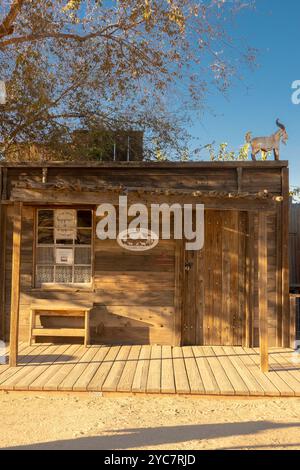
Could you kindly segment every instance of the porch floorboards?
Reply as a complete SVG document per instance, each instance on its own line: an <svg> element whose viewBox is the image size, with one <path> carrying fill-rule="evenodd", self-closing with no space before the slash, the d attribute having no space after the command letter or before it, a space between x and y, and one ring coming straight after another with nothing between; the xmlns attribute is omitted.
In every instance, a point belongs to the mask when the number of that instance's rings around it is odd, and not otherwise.
<svg viewBox="0 0 300 470"><path fill-rule="evenodd" d="M66 391L116 393L178 394L235 396L300 396L300 355L290 349L274 348L269 351L270 370L266 375L261 372L259 366L259 350L254 348L231 347L227 346L191 346L181 347L159 346L104 346L95 345L85 348L79 345L68 345L38 344L30 346L22 343L19 349L19 364L17 368L9 368L7 364L0 364L0 390L45 391Z"/></svg>

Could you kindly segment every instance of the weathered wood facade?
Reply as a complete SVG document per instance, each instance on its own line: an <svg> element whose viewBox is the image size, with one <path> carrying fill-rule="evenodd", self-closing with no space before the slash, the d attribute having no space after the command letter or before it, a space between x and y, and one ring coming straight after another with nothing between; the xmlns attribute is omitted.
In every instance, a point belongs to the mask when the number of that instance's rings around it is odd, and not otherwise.
<svg viewBox="0 0 300 470"><path fill-rule="evenodd" d="M2 338L10 339L28 341L30 310L33 300L50 300L62 302L62 310L67 305L85 301L94 304L90 321L91 342L98 344L128 344L257 346L260 342L266 353L268 346L290 347L291 323L289 313L288 228L288 162L200 162L196 163L113 163L84 165L74 163L4 164L0 167L1 205L0 329ZM160 240L156 247L148 251L134 252L121 248L115 240L99 240L94 233L97 221L96 207L103 202L117 204L121 194L128 195L128 203L203 203L205 207L205 247L199 251L185 251L182 240ZM73 208L92 211L91 267L92 271L91 282L85 286L55 283L45 287L38 284L36 277L39 256L36 243L38 209ZM47 326L62 326L71 319L49 317ZM79 319L73 318L73 326L79 326ZM263 369L268 366L262 362Z"/></svg>

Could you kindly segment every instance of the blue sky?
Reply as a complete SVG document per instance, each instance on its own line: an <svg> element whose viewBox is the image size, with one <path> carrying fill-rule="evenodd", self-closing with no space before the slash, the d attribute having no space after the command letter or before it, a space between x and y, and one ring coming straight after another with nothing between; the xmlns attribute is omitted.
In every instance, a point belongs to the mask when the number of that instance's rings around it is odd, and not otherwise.
<svg viewBox="0 0 300 470"><path fill-rule="evenodd" d="M252 131L254 136L269 135L276 129L275 122L277 117L285 124L289 135L288 146L282 146L281 159L287 159L290 163L290 184L300 186L300 134L299 129L300 105L294 105L291 100L292 92L291 85L294 80L300 80L300 54L298 49L300 45L300 2L296 0L257 0L256 11L245 11L236 18L233 36L245 38L248 44L259 49L258 68L253 71L247 71L243 83L236 83L230 90L227 99L217 93L211 94L208 99L208 105L212 108L214 113L206 111L200 123L198 119L190 132L198 138L202 144L214 141L218 143L228 142L230 148L236 150L244 143L244 136L247 131Z"/></svg>

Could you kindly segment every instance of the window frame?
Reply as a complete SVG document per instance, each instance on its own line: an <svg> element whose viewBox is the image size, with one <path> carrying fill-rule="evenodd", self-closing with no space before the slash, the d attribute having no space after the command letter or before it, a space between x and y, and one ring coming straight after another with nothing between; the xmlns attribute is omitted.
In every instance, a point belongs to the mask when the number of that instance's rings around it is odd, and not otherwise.
<svg viewBox="0 0 300 470"><path fill-rule="evenodd" d="M94 208L83 206L41 206L36 208L34 214L34 227L33 260L33 288L38 290L40 289L49 290L53 289L66 290L80 289L89 291L93 289L94 281L94 239L95 213ZM38 216L39 211L46 210L50 210L54 211L59 209L70 209L75 210L77 215L78 211L82 210L91 211L91 227L75 227L80 230L85 229L91 231L91 243L84 245L76 244L74 239L71 244L65 244L55 243L55 238L52 244L38 244L38 231L39 227ZM73 252L73 259L72 268L72 282L68 282L64 283L55 281L55 268L56 264L54 259L52 264L44 264L44 266L53 266L54 271L53 276L54 282L39 282L37 279L37 270L38 266L43 266L43 264L37 262L37 249L40 247L52 247L55 255L55 247L62 248L72 248ZM74 266L83 266L90 267L90 282L73 282L74 278ZM79 263L81 264L75 264L75 248L79 248L90 248L91 253L90 264ZM54 230L54 222L52 227L48 227Z"/></svg>

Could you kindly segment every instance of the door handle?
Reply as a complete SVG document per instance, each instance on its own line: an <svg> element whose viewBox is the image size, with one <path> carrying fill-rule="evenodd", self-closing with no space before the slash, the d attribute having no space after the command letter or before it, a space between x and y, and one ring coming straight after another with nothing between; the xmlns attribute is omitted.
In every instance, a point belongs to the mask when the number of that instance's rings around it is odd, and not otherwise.
<svg viewBox="0 0 300 470"><path fill-rule="evenodd" d="M194 264L190 262L186 262L185 265L185 271L188 271L186 272L190 271L193 265Z"/></svg>

